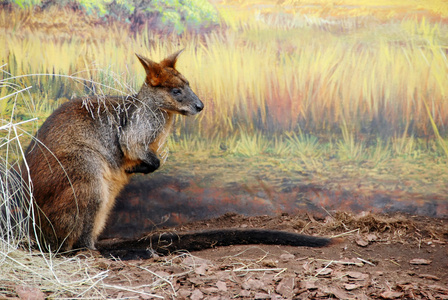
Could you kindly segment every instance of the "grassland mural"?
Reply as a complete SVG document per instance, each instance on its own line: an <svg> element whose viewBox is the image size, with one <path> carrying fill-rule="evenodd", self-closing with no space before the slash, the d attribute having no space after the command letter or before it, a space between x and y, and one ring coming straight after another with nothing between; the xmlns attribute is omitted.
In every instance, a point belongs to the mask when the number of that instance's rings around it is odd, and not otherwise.
<svg viewBox="0 0 448 300"><path fill-rule="evenodd" d="M11 141L12 125L37 117L34 121L15 126L22 144L29 142L29 136L58 105L73 98L95 93L120 94L134 93L143 80L144 72L134 54L140 53L157 61L178 49L185 48L178 65L207 107L196 119L179 119L169 145L170 155L163 169L149 177L138 177L126 190L113 223L127 224L134 219L143 220L145 227L168 220L166 224L218 215L229 211L250 214L294 213L309 210L328 212L334 209L396 211L442 216L448 214L448 4L443 1L291 0L207 1L203 0L111 1L77 1L10 0L0 3L0 56L1 62L0 101L2 136ZM21 149L4 141L2 154L8 145L8 159L18 155Z"/></svg>

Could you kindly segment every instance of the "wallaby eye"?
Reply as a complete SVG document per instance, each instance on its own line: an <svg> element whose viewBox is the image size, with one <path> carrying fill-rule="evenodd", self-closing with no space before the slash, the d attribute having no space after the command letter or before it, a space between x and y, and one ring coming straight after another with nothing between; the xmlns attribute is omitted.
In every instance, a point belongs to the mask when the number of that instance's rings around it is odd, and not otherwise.
<svg viewBox="0 0 448 300"><path fill-rule="evenodd" d="M171 91L171 92L174 96L178 96L178 95L182 94L182 91L178 88L173 88Z"/></svg>

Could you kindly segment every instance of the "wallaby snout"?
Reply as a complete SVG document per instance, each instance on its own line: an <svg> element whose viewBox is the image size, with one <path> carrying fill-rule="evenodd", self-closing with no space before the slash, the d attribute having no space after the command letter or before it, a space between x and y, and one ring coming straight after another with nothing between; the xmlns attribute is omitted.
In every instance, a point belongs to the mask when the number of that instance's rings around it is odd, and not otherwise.
<svg viewBox="0 0 448 300"><path fill-rule="evenodd" d="M202 102L191 89L187 86L185 90L185 96L181 98L179 97L180 98L175 97L176 101L178 101L179 105L183 107L179 109L179 113L183 115L194 115L202 111L204 107L204 105Z"/></svg>

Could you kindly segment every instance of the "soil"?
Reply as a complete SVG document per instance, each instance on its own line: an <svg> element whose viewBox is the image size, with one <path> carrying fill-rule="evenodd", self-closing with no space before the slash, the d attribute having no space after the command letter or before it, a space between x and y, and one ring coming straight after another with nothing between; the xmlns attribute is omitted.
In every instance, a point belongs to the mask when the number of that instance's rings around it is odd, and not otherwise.
<svg viewBox="0 0 448 300"><path fill-rule="evenodd" d="M97 257L98 267L110 271L106 282L112 286L125 284L134 287L134 291L112 289L104 291L106 298L121 298L136 297L146 299L161 297L168 299L393 299L448 299L448 219L433 218L408 215L388 215L365 213L356 215L339 212L320 219L310 215L292 216L285 214L274 217L268 216L246 217L234 214L227 214L218 218L190 223L168 230L180 233L195 230L222 228L258 228L282 230L299 233L338 238L338 243L322 248L318 248L266 245L235 245L190 252L178 251L165 256L155 254L152 258L126 260L101 256Z"/></svg>

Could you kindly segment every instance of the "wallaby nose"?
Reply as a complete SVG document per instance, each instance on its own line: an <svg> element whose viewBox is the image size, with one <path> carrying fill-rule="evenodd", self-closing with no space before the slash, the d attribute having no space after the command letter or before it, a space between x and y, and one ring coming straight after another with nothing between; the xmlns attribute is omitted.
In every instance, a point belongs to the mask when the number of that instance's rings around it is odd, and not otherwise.
<svg viewBox="0 0 448 300"><path fill-rule="evenodd" d="M198 112L202 111L204 107L204 105L200 100L199 102L195 104L195 107Z"/></svg>

